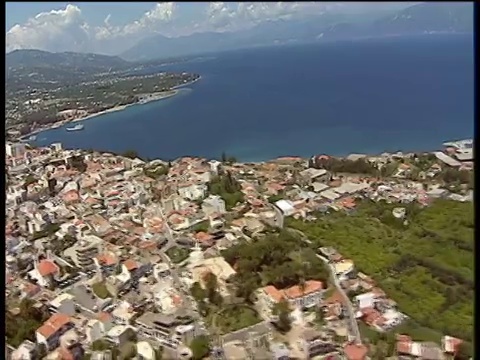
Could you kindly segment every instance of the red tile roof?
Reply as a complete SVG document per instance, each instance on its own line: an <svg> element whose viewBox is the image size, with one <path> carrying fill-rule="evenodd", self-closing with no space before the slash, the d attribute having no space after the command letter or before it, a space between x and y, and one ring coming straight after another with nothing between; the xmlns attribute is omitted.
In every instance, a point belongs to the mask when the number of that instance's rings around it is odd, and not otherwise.
<svg viewBox="0 0 480 360"><path fill-rule="evenodd" d="M50 337L70 322L70 317L64 314L58 313L53 315L41 326L41 327L37 329L37 332L42 335L47 339Z"/></svg>
<svg viewBox="0 0 480 360"><path fill-rule="evenodd" d="M52 261L44 259L40 261L37 267L38 271L42 277L55 274L59 272L60 270L58 266Z"/></svg>
<svg viewBox="0 0 480 360"><path fill-rule="evenodd" d="M344 347L344 352L348 360L364 360L366 357L368 351L367 347L363 345L349 344Z"/></svg>
<svg viewBox="0 0 480 360"><path fill-rule="evenodd" d="M124 264L128 271L132 271L138 268L139 267L137 262L131 259L127 259L123 264Z"/></svg>

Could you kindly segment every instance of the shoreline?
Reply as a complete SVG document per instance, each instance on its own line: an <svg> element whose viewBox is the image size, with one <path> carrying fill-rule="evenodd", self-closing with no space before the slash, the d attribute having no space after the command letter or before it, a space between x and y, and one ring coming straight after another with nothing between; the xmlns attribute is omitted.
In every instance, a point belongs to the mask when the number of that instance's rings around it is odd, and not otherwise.
<svg viewBox="0 0 480 360"><path fill-rule="evenodd" d="M166 99L174 96L178 94L181 90L181 88L193 84L202 78L200 75L198 78L192 81L172 87L168 94L156 93L149 94L147 98L134 103L118 106L111 108L95 113L89 114L86 116L66 121L66 120L61 121L53 123L46 127L41 129L37 129L25 135L21 136L18 140L24 142L30 142L29 137L35 136L45 131L54 129L59 128L70 123L80 122L92 119L99 116L119 111L123 111L129 107L137 105L144 105L148 103Z"/></svg>

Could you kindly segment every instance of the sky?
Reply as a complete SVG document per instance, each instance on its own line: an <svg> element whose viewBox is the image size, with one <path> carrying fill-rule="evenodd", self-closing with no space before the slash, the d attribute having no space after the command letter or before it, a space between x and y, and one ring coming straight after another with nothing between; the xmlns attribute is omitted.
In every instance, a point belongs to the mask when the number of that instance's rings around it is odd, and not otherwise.
<svg viewBox="0 0 480 360"><path fill-rule="evenodd" d="M318 16L320 21L324 13L340 13L359 14L388 9L396 10L412 5L412 2L386 2L382 3L364 2L194 2L74 2L67 3L57 2L6 2L6 52L18 49L37 49L55 52L64 51L89 52L108 54L119 54L143 39L158 34L169 37L187 36L193 33L210 31L219 32L245 30L266 21Z"/></svg>

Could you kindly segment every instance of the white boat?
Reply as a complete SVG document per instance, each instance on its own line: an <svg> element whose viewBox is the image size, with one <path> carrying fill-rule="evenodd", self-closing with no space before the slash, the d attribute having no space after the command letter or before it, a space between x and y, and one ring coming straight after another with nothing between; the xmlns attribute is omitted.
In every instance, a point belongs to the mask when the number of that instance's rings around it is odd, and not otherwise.
<svg viewBox="0 0 480 360"><path fill-rule="evenodd" d="M84 125L82 124L77 124L76 126L72 127L66 128L66 131L79 131L84 129Z"/></svg>

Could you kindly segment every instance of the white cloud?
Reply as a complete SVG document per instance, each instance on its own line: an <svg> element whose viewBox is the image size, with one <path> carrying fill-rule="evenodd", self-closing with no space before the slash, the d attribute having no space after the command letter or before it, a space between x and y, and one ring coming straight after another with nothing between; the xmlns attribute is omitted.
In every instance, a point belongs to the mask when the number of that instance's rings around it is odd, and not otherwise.
<svg viewBox="0 0 480 360"><path fill-rule="evenodd" d="M90 26L83 17L79 7L69 4L62 10L55 10L38 14L33 18L28 19L23 25L14 25L6 34L6 52L18 49L28 49L32 48L50 51L97 51L107 53L118 52L133 45L133 42L160 30L174 18L175 6L174 2L162 2L156 4L151 10L146 12L141 18L123 26L115 26L111 25L112 15L108 13L101 26Z"/></svg>
<svg viewBox="0 0 480 360"><path fill-rule="evenodd" d="M116 13L108 14L102 23L94 25L88 23L78 6L69 4L63 10L55 10L41 13L23 23L13 26L6 34L6 51L17 49L33 48L51 51L86 51L112 54L121 52L129 48L143 38L156 34L162 34L166 36L177 36L206 31L235 31L249 28L265 21L319 15L325 12L348 12L352 13L370 11L379 7L378 3L314 2L247 2L235 3L213 2L206 4L203 13L200 9L194 18L188 20L182 17L182 9L191 5L186 3L158 2L138 19L124 25L114 25ZM399 8L401 3L382 3L383 7Z"/></svg>
<svg viewBox="0 0 480 360"><path fill-rule="evenodd" d="M67 5L65 9L61 10L53 10L49 12L43 12L30 19L23 25L18 24L12 27L6 34L6 47L7 51L27 48L48 49L54 51L78 51L84 50L87 45L89 36L89 27L82 18L81 10L76 5Z"/></svg>

